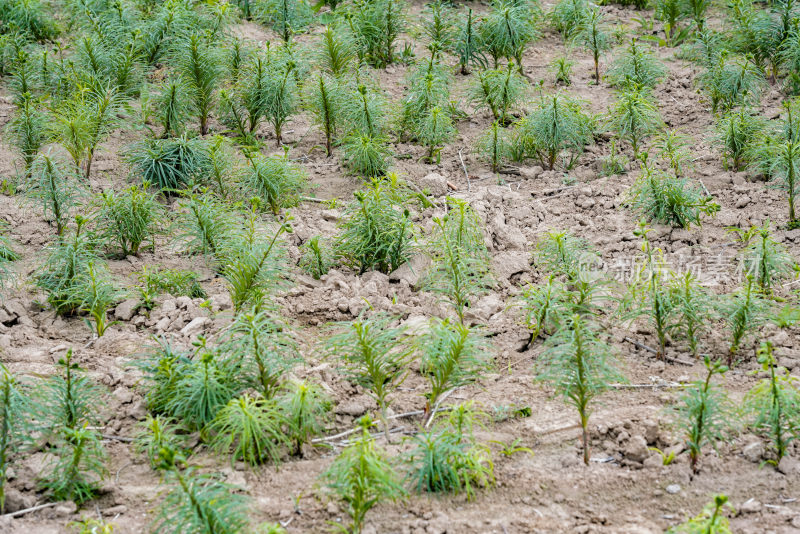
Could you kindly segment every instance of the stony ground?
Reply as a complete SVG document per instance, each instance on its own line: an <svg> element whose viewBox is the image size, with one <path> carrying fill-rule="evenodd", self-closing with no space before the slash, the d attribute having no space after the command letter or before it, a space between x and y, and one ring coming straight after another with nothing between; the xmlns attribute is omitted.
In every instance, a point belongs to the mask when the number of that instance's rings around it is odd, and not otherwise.
<svg viewBox="0 0 800 534"><path fill-rule="evenodd" d="M568 174L527 164L497 178L471 149L490 123L488 114L476 113L460 123L458 139L444 148L440 165L423 164L421 147L398 143L395 170L405 179L432 190L438 205L420 213L417 221L427 233L447 194L467 199L484 220L497 286L470 310L470 321L483 323L490 332L496 371L478 384L456 391L447 402L474 399L490 413L510 407L531 407L531 416L493 422L478 434L482 441L520 442L534 452L503 457L493 445L497 485L469 502L462 497L410 497L405 503L381 505L370 514L366 531L400 533L659 532L699 512L715 493L727 493L736 511L731 521L735 532L800 532L800 448L795 444L779 469L761 465L763 447L755 436L738 433L704 457L702 473L692 479L685 453L667 467L649 447L681 452L684 445L669 424L668 409L675 401L678 389L668 386L698 378L705 368L672 346L667 355L684 363L665 363L623 338L654 346L649 331L635 324L612 327L614 343L630 382L644 387L614 389L592 415L591 432L595 459L588 468L580 462L576 415L534 382L532 366L542 345L525 350L528 335L513 304L522 287L546 278L531 262L531 248L548 229L565 229L592 242L610 274L623 280L640 245L633 235L637 217L621 205L637 173L599 178L599 157L609 153L609 136L600 136ZM102 434L123 439L107 439L110 465L102 496L80 512L65 504L1 523L3 532L64 532L69 521L96 514L112 521L121 534L146 531L160 498L159 477L127 441L146 412L137 372L130 367L156 334L186 346L200 333L212 338L231 321L230 300L221 280L200 265L201 282L210 296L211 307L200 307L201 300L162 298L150 314L139 313L127 302L113 312L120 322L94 344L82 320L57 318L27 281L43 257L42 250L52 232L35 211L11 196L0 196L0 214L23 251L16 285L6 289L0 310L0 358L13 372L31 376L53 374L56 360L71 346L80 365L108 389ZM782 192L723 169L719 155L708 139L712 118L694 83L698 68L674 57L674 49L658 50L670 73L655 93L667 125L693 137L694 179L701 180L722 207L718 216L691 232L656 226L651 236L675 269L694 269L715 292L729 292L739 285L734 242L726 227L760 224L766 219L785 227L787 209ZM351 427L357 417L376 408L368 397L339 377L332 363L322 359L316 347L324 323L355 318L368 305L400 315L408 325L449 311L435 296L416 290L420 269L402 268L391 276L333 271L317 282L296 269L294 286L277 299L298 330L305 362L295 373L325 384L338 401L331 435ZM253 497L252 515L261 521L281 521L291 533L326 531L328 522L347 521L338 505L323 499L315 484L340 449L309 449L303 459L254 470L201 453L193 461L223 474ZM319 198L349 200L361 182L312 147L321 142L307 117L298 116L290 126L284 142L295 148ZM91 185L96 191L124 184L130 176L119 149L144 135L139 131L119 130L100 149ZM292 211L291 255L297 260L299 244L315 234L333 236L342 209L309 202ZM198 259L177 254L166 238L154 251L109 263L116 278L133 287L135 272L145 265L198 269ZM608 85L593 86L591 56L575 49L573 83L566 91L585 100L591 111L603 114L614 97ZM566 50L559 35L548 32L524 55L524 74L554 91L550 62ZM26 456L14 470L8 501L11 511L39 503L34 483L45 459L42 452ZM767 326L761 336L775 341L782 364L800 374L800 344L796 331ZM421 409L423 380L414 372L393 401L395 414ZM755 383L753 358L728 373L723 382L736 400ZM376 74L393 101L402 98L407 67L398 64ZM612 6L603 8L610 21L636 29L637 12ZM774 236L800 258L800 231L778 230ZM761 102L764 116L776 118L781 94L772 86ZM235 31L259 42L276 36L254 24L241 24ZM14 174L14 155L5 147L0 154L0 174ZM707 351L724 355L725 341L715 332ZM10 98L0 101L0 126L11 116ZM419 420L404 417L395 423L411 433ZM463 92L467 79L456 76L456 93ZM407 447L402 442L388 446L393 454Z"/></svg>

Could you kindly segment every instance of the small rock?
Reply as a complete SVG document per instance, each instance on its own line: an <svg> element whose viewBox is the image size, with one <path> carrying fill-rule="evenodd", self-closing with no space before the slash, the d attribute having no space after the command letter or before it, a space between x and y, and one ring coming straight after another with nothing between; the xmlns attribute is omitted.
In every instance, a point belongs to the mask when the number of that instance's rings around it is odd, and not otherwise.
<svg viewBox="0 0 800 534"><path fill-rule="evenodd" d="M404 279L409 285L413 287L417 286L427 271L431 263L431 258L424 254L417 254L408 261L399 267L389 275L390 282L399 282Z"/></svg>
<svg viewBox="0 0 800 534"><path fill-rule="evenodd" d="M647 446L647 442L643 436L639 435L634 435L629 441L624 450L624 456L628 459L637 462L642 462L649 456L650 452Z"/></svg>
<svg viewBox="0 0 800 534"><path fill-rule="evenodd" d="M751 498L744 503L739 507L739 511L746 514L749 513L757 513L761 510L762 504L758 501Z"/></svg>
<svg viewBox="0 0 800 534"><path fill-rule="evenodd" d="M127 511L127 506L123 505L116 505L103 510L103 515L107 516L114 517L125 514Z"/></svg>
<svg viewBox="0 0 800 534"><path fill-rule="evenodd" d="M131 403L134 397L132 392L127 388L123 387L119 387L112 392L112 395L122 404L126 404Z"/></svg>
<svg viewBox="0 0 800 534"><path fill-rule="evenodd" d="M679 493L681 490L681 486L678 484L671 484L666 487L665 490L667 493L673 495Z"/></svg>
<svg viewBox="0 0 800 534"><path fill-rule="evenodd" d="M655 469L659 468L663 466L663 461L661 455L657 454L652 454L645 459L643 463L644 467L651 469Z"/></svg>
<svg viewBox="0 0 800 534"><path fill-rule="evenodd" d="M527 252L521 252L510 251L498 253L492 260L492 271L498 280L508 280L514 275L523 272L530 271L529 256Z"/></svg>
<svg viewBox="0 0 800 534"><path fill-rule="evenodd" d="M70 501L66 501L63 503L58 505L54 508L54 512L56 516L63 517L69 516L75 514L77 511L77 506L74 502Z"/></svg>
<svg viewBox="0 0 800 534"><path fill-rule="evenodd" d="M363 397L357 397L345 401L338 404L335 409L335 413L339 415L346 415L354 417L359 417L368 411L369 407L367 399Z"/></svg>
<svg viewBox="0 0 800 534"><path fill-rule="evenodd" d="M800 475L800 462L788 456L784 456L780 461L777 466L777 470L781 473L785 475Z"/></svg>
<svg viewBox="0 0 800 534"><path fill-rule="evenodd" d="M750 204L751 200L749 196L741 196L735 203L735 208L740 209L742 209L746 207Z"/></svg>
<svg viewBox="0 0 800 534"><path fill-rule="evenodd" d="M195 317L185 326L181 330L181 334L187 336L191 336L199 334L203 329L204 325L210 321L207 317Z"/></svg>
<svg viewBox="0 0 800 534"><path fill-rule="evenodd" d="M116 306L114 313L116 319L124 321L129 321L135 314L142 303L137 299L127 299Z"/></svg>
<svg viewBox="0 0 800 534"><path fill-rule="evenodd" d="M469 309L465 315L465 319L467 319L473 324L488 321L490 317L502 310L504 305L502 300L497 294L489 294L480 299L475 305L475 306Z"/></svg>
<svg viewBox="0 0 800 534"><path fill-rule="evenodd" d="M442 196L448 193L447 179L439 173L434 172L426 175L418 180L418 184L422 189L426 189L434 196Z"/></svg>
<svg viewBox="0 0 800 534"><path fill-rule="evenodd" d="M743 456L749 461L753 463L760 463L764 453L764 447L762 441L755 441L745 446L742 451Z"/></svg>

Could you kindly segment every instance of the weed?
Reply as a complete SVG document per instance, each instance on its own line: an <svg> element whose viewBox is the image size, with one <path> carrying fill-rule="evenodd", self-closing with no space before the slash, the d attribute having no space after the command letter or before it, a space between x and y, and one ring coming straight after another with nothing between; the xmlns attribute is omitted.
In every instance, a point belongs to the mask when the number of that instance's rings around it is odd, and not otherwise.
<svg viewBox="0 0 800 534"><path fill-rule="evenodd" d="M284 388L285 392L279 399L279 406L287 425L287 436L293 447L293 454L297 456L302 455L302 446L311 442L311 439L321 434L330 419L330 414L333 402L321 387L312 382L297 380L292 380L287 382Z"/></svg>

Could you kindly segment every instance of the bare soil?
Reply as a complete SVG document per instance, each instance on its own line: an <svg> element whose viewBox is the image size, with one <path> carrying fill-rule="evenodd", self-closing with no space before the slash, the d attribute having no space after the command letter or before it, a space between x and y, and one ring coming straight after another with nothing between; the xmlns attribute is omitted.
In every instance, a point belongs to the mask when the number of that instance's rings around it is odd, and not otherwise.
<svg viewBox="0 0 800 534"><path fill-rule="evenodd" d="M448 193L468 200L484 219L498 283L493 292L475 305L472 313L490 332L496 371L478 384L457 390L447 402L474 399L489 413L503 406L531 407L531 416L491 423L479 433L482 441L512 442L516 437L534 453L504 457L493 444L497 484L469 502L462 497L411 496L402 504L381 504L369 514L365 533L525 533L564 532L657 533L696 514L718 493L726 493L737 511L730 521L735 532L800 532L800 446L791 446L786 472L746 459L742 449L759 440L750 434L736 434L703 456L701 474L691 478L686 453L664 467L655 452L633 450L643 437L649 446L682 451L681 439L671 427L667 410L677 400L678 388L652 386L694 380L703 374L704 365L674 346L667 353L691 364L665 363L622 338L652 346L656 343L645 327L614 325L613 342L631 383L647 387L615 389L605 396L590 421L595 460L587 468L581 462L576 414L534 382L533 364L542 349L540 342L522 353L528 334L512 304L523 286L547 279L530 261L530 249L547 230L564 229L589 240L602 256L611 274L620 277L640 246L632 234L638 218L621 204L636 173L600 178L598 158L609 151L609 136L600 136L570 172L544 171L531 162L497 178L474 153L475 140L489 127L490 119L486 113L473 113L458 125L458 138L443 149L440 165L423 164L424 148L397 143L394 169L403 178L416 183L435 171L456 187ZM13 372L28 376L49 375L68 347L74 347L76 360L109 392L103 410L105 436L130 438L146 413L138 373L129 366L159 334L187 347L193 338L179 332L194 316L210 317L202 332L211 339L231 321L230 301L222 281L197 258L181 255L164 240L155 251L109 263L117 280L132 288L136 272L146 265L199 270L213 306L200 309L198 300L164 298L152 312L113 326L107 334L89 346L90 332L80 318L57 318L28 282L54 232L37 212L15 197L0 195L0 214L23 253L15 286L7 289L2 303L19 311L18 317L0 326L0 358ZM694 177L708 188L722 208L717 217L690 231L655 226L652 236L675 269L693 268L718 293L733 291L740 284L730 226L745 227L768 220L785 229L788 211L783 193L740 173L727 172L708 138L713 116L694 83L698 68L674 57L674 49L658 50L670 73L654 92L667 125L693 137ZM339 377L333 362L323 360L316 346L326 322L352 319L368 305L397 314L406 320L450 313L434 296L417 291L406 280L390 281L385 275L333 271L318 282L294 270L295 286L277 299L298 331L305 361L294 373L324 383L338 402L330 435L352 427L354 419L375 407L365 394ZM281 521L291 533L327 531L330 522L347 522L342 509L318 492L317 479L341 450L308 447L304 459L288 459L278 468L251 469L201 452L192 461L224 474L253 498L251 513L258 521ZM0 523L2 532L48 533L65 532L70 521L98 514L114 523L119 534L148 531L160 499L159 477L125 440L108 439L109 471L101 498L77 511L67 506L53 507ZM317 148L323 141L306 116L298 115L288 127L284 141L300 159L318 197L341 200L337 207L308 202L292 210L295 232L289 237L294 260L301 242L316 234L333 236L342 205L362 183ZM100 149L91 183L94 191L119 187L132 179L120 153L125 146L145 135L143 131L119 130ZM572 86L559 89L581 98L593 112L603 115L614 98L608 84L593 85L591 56L575 48ZM549 63L566 51L560 36L548 31L524 55L524 72L534 83L544 79L544 91L555 91ZM25 508L43 500L35 489L44 454L38 452L20 460L10 483L9 507ZM767 326L761 336L775 341L782 364L800 374L800 343L796 331ZM424 381L414 372L394 398L393 409L397 414L423 408ZM756 382L756 364L750 356L723 378L724 385L737 400ZM406 65L375 72L392 101L399 102L405 89ZM602 8L611 22L635 28L633 17L652 15L612 6ZM254 23L238 24L236 33L256 41L278 40L277 36ZM781 96L775 85L766 92L760 108L766 117L776 118ZM774 236L800 258L800 231L778 230ZM14 175L16 161L10 149L0 150L0 175ZM725 341L719 326L706 350L715 356L725 354ZM436 207L420 213L418 223L429 232L432 217L442 213L443 196ZM12 116L10 97L0 100L0 126ZM395 422L411 433L420 420L410 417ZM453 94L463 94L469 78L457 75ZM278 151L266 128L261 133L268 151ZM401 442L387 446L394 455L408 447ZM408 40L422 57L425 48L405 35ZM170 317L167 327L155 328L162 317ZM415 1L414 18L423 5Z"/></svg>

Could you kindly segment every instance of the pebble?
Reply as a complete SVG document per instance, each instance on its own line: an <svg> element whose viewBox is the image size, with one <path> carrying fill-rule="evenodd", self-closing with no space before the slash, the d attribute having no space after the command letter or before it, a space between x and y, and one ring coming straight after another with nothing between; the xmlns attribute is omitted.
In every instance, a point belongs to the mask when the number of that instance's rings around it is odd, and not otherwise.
<svg viewBox="0 0 800 534"><path fill-rule="evenodd" d="M667 493L673 495L679 493L681 490L681 486L677 484L671 484L666 487L665 490Z"/></svg>

